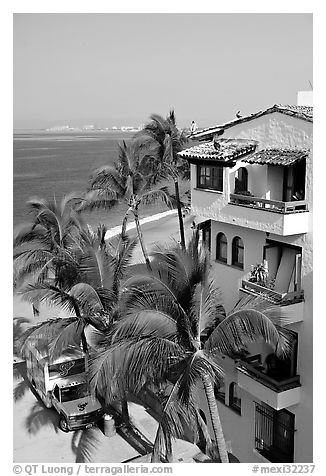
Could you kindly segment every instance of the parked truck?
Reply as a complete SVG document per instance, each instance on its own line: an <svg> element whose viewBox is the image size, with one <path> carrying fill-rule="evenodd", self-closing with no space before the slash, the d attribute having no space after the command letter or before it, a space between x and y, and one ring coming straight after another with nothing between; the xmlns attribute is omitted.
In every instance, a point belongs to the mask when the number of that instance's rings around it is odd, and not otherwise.
<svg viewBox="0 0 326 476"><path fill-rule="evenodd" d="M87 356L80 348L71 348L64 352L59 358L52 362L50 362L48 354L44 347L40 348L37 341L31 339L24 348L24 356L26 361L27 377L47 408L54 407L59 415L59 425L61 430L65 432L73 430L89 428L102 418L104 411L100 403L90 392L86 377L87 361Z"/></svg>

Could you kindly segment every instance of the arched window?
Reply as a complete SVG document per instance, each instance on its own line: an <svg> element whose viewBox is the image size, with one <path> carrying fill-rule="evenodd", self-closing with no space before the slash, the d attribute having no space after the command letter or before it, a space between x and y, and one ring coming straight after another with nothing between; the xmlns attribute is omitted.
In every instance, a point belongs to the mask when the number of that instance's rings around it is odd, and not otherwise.
<svg viewBox="0 0 326 476"><path fill-rule="evenodd" d="M239 388L237 384L233 382L233 383L230 384L229 393L229 406L231 407L239 413L241 414L241 399L239 391Z"/></svg>
<svg viewBox="0 0 326 476"><path fill-rule="evenodd" d="M218 233L217 237L216 238L216 260L223 262L223 263L227 263L227 239L224 233Z"/></svg>
<svg viewBox="0 0 326 476"><path fill-rule="evenodd" d="M232 265L233 265L241 269L245 268L244 267L244 246L241 238L239 237L235 237L232 242Z"/></svg>
<svg viewBox="0 0 326 476"><path fill-rule="evenodd" d="M237 170L235 180L235 191L236 193L240 193L248 190L248 172L246 168L242 167Z"/></svg>

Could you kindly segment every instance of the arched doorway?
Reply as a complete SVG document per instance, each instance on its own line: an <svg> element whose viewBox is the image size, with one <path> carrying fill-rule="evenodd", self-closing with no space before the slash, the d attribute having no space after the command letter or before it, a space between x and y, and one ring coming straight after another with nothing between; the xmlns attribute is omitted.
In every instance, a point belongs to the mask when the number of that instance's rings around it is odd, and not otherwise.
<svg viewBox="0 0 326 476"><path fill-rule="evenodd" d="M237 193L241 194L241 192L249 191L248 190L248 172L246 168L245 167L241 167L236 171L235 182L235 193Z"/></svg>

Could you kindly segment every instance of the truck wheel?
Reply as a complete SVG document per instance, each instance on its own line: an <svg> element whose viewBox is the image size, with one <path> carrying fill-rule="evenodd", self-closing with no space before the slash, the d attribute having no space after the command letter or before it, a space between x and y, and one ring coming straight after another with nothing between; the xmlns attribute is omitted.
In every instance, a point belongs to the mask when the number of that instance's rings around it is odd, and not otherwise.
<svg viewBox="0 0 326 476"><path fill-rule="evenodd" d="M69 432L68 424L67 423L66 419L62 416L60 416L59 425L60 429L64 432Z"/></svg>

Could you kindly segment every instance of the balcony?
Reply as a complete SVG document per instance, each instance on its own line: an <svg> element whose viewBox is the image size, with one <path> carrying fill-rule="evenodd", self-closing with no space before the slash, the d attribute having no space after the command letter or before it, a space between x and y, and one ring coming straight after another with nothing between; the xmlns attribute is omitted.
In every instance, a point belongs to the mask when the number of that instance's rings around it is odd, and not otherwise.
<svg viewBox="0 0 326 476"><path fill-rule="evenodd" d="M277 304L281 306L280 311L280 316L284 318L284 325L297 323L304 321L304 291L302 290L294 292L281 293L248 281L242 279L242 284L240 290L240 298L246 295L250 294L254 296L259 296L269 301L273 304Z"/></svg>
<svg viewBox="0 0 326 476"><path fill-rule="evenodd" d="M283 236L305 233L308 231L308 219L309 215L308 204L306 200L297 200L286 202L262 198L254 196L250 196L237 194L230 194L228 206L232 205L233 210L228 210L228 215L230 215L231 223L263 231L274 233Z"/></svg>
<svg viewBox="0 0 326 476"><path fill-rule="evenodd" d="M250 281L242 280L241 290L247 291L249 293L254 295L258 295L263 297L275 304L287 305L302 302L304 299L304 291L302 290L291 292L279 292L274 290Z"/></svg>
<svg viewBox="0 0 326 476"><path fill-rule="evenodd" d="M240 287L240 298L242 294L262 297L272 303L280 306L281 314L284 318L284 322L289 323L294 323L303 321L304 312L304 292L301 286L302 264L302 251L300 248L290 247L275 241L267 240L263 250L264 263L259 263L251 266L251 271L243 277Z"/></svg>
<svg viewBox="0 0 326 476"><path fill-rule="evenodd" d="M296 375L292 377L280 380L276 380L265 373L262 366L258 366L242 361L241 361L237 367L238 375L238 386L256 398L266 403L275 410L279 410L299 403L301 390L300 377Z"/></svg>
<svg viewBox="0 0 326 476"><path fill-rule="evenodd" d="M279 213L286 214L293 213L304 212L308 211L308 205L306 200L284 202L275 200L270 200L257 197L237 194L230 194L230 203L247 207L267 210L269 212Z"/></svg>

